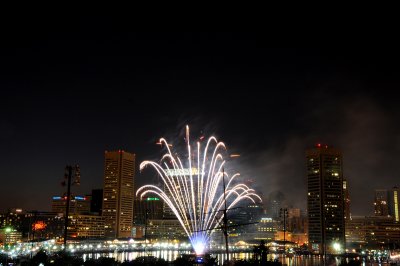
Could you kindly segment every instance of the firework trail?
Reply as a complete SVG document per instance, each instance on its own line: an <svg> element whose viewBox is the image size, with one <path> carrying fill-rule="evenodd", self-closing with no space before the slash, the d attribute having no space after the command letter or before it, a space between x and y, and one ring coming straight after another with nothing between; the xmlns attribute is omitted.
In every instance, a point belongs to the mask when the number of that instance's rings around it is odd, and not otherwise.
<svg viewBox="0 0 400 266"><path fill-rule="evenodd" d="M254 203L255 199L262 200L254 191L244 184L234 182L240 174L229 176L224 170L225 161L221 153L226 150L224 143L220 142L214 137L209 138L202 153L200 142L197 142L197 149L193 150L190 144L189 133L189 127L186 125L186 136L187 154L186 163L184 164L178 155L173 155L170 148L171 145L162 137L159 142L167 147L167 153L163 156L160 163L149 161L143 161L140 165L140 171L147 166L152 166L157 172L164 184L163 189L153 185L144 185L138 189L136 195L144 196L149 193L158 195L171 209L176 216L190 240L196 254L204 254L214 228L219 226L223 217L220 216L220 211L224 209L224 195L222 187L223 178L228 181L226 187L225 191L227 206L227 212L239 202L246 199L250 200Z"/></svg>

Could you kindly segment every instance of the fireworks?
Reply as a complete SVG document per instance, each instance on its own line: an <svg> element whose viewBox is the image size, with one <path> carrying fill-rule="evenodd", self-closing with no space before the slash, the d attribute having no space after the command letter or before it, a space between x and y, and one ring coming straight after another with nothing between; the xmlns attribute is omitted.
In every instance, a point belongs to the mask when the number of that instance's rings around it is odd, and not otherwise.
<svg viewBox="0 0 400 266"><path fill-rule="evenodd" d="M221 212L224 208L224 199L223 182L226 182L225 195L227 207L227 211L236 205L241 201L246 199L250 200L254 203L255 199L262 200L254 191L244 184L235 182L239 175L238 173L230 176L224 170L225 161L222 152L226 150L224 143L220 142L214 137L209 138L202 153L200 142L197 142L197 149L192 150L189 137L189 128L187 125L186 132L187 158L184 164L179 156L172 153L170 147L171 145L162 137L159 142L167 148L167 153L163 156L160 163L149 161L142 162L140 166L140 171L147 166L152 166L157 172L164 184L163 189L153 185L146 185L139 188L136 194L142 197L149 193L158 195L171 209L176 216L189 238L196 253L197 254L204 254L214 228L218 227L222 219Z"/></svg>

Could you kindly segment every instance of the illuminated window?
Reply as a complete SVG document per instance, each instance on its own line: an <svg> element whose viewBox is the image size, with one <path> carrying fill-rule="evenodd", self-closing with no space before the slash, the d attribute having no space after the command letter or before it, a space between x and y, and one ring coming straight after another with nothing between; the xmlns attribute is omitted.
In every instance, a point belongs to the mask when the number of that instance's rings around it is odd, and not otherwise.
<svg viewBox="0 0 400 266"><path fill-rule="evenodd" d="M398 200L398 195L397 191L394 191L394 204L395 214L395 218L396 222L399 222L399 215Z"/></svg>

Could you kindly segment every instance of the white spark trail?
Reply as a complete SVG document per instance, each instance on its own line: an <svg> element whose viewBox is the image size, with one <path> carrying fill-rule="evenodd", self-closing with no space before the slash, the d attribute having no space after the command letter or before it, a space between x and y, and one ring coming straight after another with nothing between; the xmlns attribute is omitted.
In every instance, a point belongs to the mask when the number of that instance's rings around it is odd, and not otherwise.
<svg viewBox="0 0 400 266"><path fill-rule="evenodd" d="M227 212L241 201L246 200L254 202L261 199L254 191L244 184L238 183L239 174L237 173L231 176L224 170L225 161L222 153L227 151L224 143L219 141L214 137L209 138L203 151L201 149L201 142L196 142L197 149L193 150L196 154L192 158L192 149L190 143L189 128L187 125L186 131L187 161L184 165L179 156L172 153L169 144L166 139L161 138L159 142L167 148L167 153L162 156L160 164L152 161L143 161L140 165L140 170L142 170L147 166L154 168L163 181L164 187L162 188L152 185L146 185L141 187L137 190L136 195L140 195L141 198L148 194L154 194L160 197L170 208L177 218L191 242L194 249L197 254L203 254L208 245L213 229L220 226L222 219L222 212L224 208L224 192L222 186L223 178L227 178L228 181L225 190L227 206Z"/></svg>

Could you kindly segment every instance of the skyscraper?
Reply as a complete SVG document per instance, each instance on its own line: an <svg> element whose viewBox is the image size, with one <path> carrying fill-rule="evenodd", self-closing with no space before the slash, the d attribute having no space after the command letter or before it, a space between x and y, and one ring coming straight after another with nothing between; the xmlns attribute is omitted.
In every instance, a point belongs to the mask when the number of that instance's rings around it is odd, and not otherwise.
<svg viewBox="0 0 400 266"><path fill-rule="evenodd" d="M135 199L134 212L134 223L137 225L142 225L146 223L146 218L149 220L159 220L163 219L163 202L160 198L156 197L145 197L141 199L139 197Z"/></svg>
<svg viewBox="0 0 400 266"><path fill-rule="evenodd" d="M399 204L400 190L398 187L393 187L390 191L389 189L388 198L388 205L389 213L393 218L395 222L400 222Z"/></svg>
<svg viewBox="0 0 400 266"><path fill-rule="evenodd" d="M343 178L343 184L344 202L344 217L345 221L349 220L351 219L350 204L350 198L348 184L347 179Z"/></svg>
<svg viewBox="0 0 400 266"><path fill-rule="evenodd" d="M69 205L69 213L72 214L78 214L86 213L90 212L90 200L87 198L83 196L73 196L73 195L69 198L71 198ZM52 199L52 212L60 213L64 213L65 214L67 202L67 196L53 196Z"/></svg>
<svg viewBox="0 0 400 266"><path fill-rule="evenodd" d="M102 214L104 218L105 228L105 237L116 238L130 237L132 233L133 219L134 193L135 154L134 154L119 150L120 151L105 152L104 184L103 193L103 205Z"/></svg>
<svg viewBox="0 0 400 266"><path fill-rule="evenodd" d="M374 207L374 212L375 216L387 216L389 215L388 202L388 190L384 189L377 189L375 190Z"/></svg>
<svg viewBox="0 0 400 266"><path fill-rule="evenodd" d="M307 167L307 172L308 194L307 201L309 225L308 224L309 243L312 249L322 254L339 252L344 247L345 241L344 214L343 172L342 169L342 154L338 149L332 148L325 145L318 144L315 148L310 149L306 151Z"/></svg>
<svg viewBox="0 0 400 266"><path fill-rule="evenodd" d="M280 218L280 209L284 207L286 205L285 196L281 191L280 191L277 190L270 193L268 199L266 208L268 216L276 220Z"/></svg>

